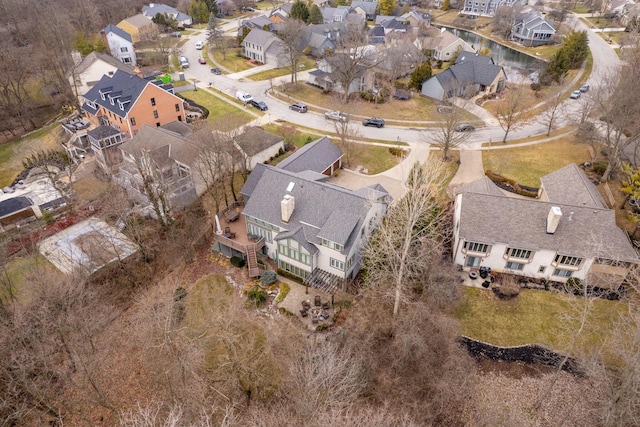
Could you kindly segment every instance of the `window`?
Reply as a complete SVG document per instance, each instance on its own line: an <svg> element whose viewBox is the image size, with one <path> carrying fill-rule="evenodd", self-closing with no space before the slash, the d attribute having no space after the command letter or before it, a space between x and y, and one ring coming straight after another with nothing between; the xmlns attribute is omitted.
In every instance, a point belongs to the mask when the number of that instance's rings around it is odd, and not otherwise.
<svg viewBox="0 0 640 427"><path fill-rule="evenodd" d="M295 275L304 279L310 275L310 272L309 272L298 267L292 265L284 261L280 260L278 260L278 264L280 268Z"/></svg>
<svg viewBox="0 0 640 427"><path fill-rule="evenodd" d="M135 126L136 125L136 121L135 118L131 117L130 119L131 125Z"/></svg>
<svg viewBox="0 0 640 427"><path fill-rule="evenodd" d="M465 241L464 245L464 249L468 250L467 251L483 253L487 253L489 248L490 247L486 244L479 243L473 242L467 242Z"/></svg>
<svg viewBox="0 0 640 427"><path fill-rule="evenodd" d="M176 103L175 106L175 111L178 112L180 111L180 107L178 103Z"/></svg>
<svg viewBox="0 0 640 427"><path fill-rule="evenodd" d="M156 106L156 102L155 98L152 98L150 99L151 103L152 106Z"/></svg>
<svg viewBox="0 0 640 427"><path fill-rule="evenodd" d="M123 54L124 53L128 52L128 48L126 47L121 47L120 50Z"/></svg>
<svg viewBox="0 0 640 427"><path fill-rule="evenodd" d="M179 115L177 118L179 122L182 122L182 116Z"/></svg>
<svg viewBox="0 0 640 427"><path fill-rule="evenodd" d="M333 258L330 258L330 263L331 267L335 268L339 270L344 270L344 262L337 260Z"/></svg>
<svg viewBox="0 0 640 427"><path fill-rule="evenodd" d="M520 271L524 269L525 264L521 263L511 262L507 262L505 267L508 269L516 270Z"/></svg>
<svg viewBox="0 0 640 427"><path fill-rule="evenodd" d="M299 242L290 239L281 240L278 244L278 253L289 258L294 259L307 265L311 265L311 258L309 252L305 248L300 246Z"/></svg>
<svg viewBox="0 0 640 427"><path fill-rule="evenodd" d="M344 249L343 245L337 244L338 243L334 244L334 248L336 251L340 251L340 252Z"/></svg>
<svg viewBox="0 0 640 427"><path fill-rule="evenodd" d="M577 267L581 265L583 258L563 255L558 254L555 258L554 262L561 265Z"/></svg>
<svg viewBox="0 0 640 427"><path fill-rule="evenodd" d="M156 120L159 117L158 112L159 111L155 110L153 112L153 116Z"/></svg>
<svg viewBox="0 0 640 427"><path fill-rule="evenodd" d="M467 256L465 264L466 267L474 267L474 268L479 266L481 258L479 257Z"/></svg>
<svg viewBox="0 0 640 427"><path fill-rule="evenodd" d="M540 266L538 270L538 273L545 273L546 269L546 266Z"/></svg>
<svg viewBox="0 0 640 427"><path fill-rule="evenodd" d="M555 269L553 274L554 276L565 277L571 277L571 276L573 272L569 270L561 269Z"/></svg>
<svg viewBox="0 0 640 427"><path fill-rule="evenodd" d="M507 256L511 258L515 258L527 260L531 258L532 251L523 249L513 248L507 248Z"/></svg>

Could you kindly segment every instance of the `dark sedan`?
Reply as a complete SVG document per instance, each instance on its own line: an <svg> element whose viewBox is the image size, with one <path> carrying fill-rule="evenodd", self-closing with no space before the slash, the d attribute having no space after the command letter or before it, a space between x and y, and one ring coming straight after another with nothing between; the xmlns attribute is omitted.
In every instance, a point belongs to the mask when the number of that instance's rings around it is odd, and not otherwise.
<svg viewBox="0 0 640 427"><path fill-rule="evenodd" d="M378 128L383 128L385 123L383 119L379 118L367 118L369 119L364 119L362 123L363 123L364 126L374 126Z"/></svg>

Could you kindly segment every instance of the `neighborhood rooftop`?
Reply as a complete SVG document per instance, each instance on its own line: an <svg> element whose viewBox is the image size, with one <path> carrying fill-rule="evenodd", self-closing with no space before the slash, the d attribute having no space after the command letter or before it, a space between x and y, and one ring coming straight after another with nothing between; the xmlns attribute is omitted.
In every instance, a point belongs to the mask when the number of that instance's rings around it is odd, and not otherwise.
<svg viewBox="0 0 640 427"><path fill-rule="evenodd" d="M607 205L595 186L579 168L574 162L567 166L551 173L541 178L541 182L548 200L553 203L562 203L570 205L602 208L606 208Z"/></svg>
<svg viewBox="0 0 640 427"><path fill-rule="evenodd" d="M325 136L311 143L307 144L298 150L293 154L278 164L279 168L292 172L300 172L308 170L321 173L330 165L342 157L342 152L329 138Z"/></svg>

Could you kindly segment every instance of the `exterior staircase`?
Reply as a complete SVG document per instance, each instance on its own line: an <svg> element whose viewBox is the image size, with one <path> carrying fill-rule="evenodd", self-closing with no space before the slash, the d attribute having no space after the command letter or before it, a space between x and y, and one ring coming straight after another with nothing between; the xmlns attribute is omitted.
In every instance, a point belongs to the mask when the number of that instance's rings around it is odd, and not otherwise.
<svg viewBox="0 0 640 427"><path fill-rule="evenodd" d="M246 245L247 264L250 277L257 277L261 276L263 269L259 265L257 261L256 245Z"/></svg>

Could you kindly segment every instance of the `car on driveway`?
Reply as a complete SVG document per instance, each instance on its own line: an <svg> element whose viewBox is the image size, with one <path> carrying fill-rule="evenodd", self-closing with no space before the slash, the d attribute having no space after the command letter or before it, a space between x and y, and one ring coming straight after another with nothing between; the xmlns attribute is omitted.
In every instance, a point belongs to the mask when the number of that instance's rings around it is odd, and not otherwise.
<svg viewBox="0 0 640 427"><path fill-rule="evenodd" d="M398 100L407 100L411 99L411 93L406 91L399 90L394 93L393 98L397 99Z"/></svg>
<svg viewBox="0 0 640 427"><path fill-rule="evenodd" d="M374 126L378 128L383 128L385 123L383 119L373 117L375 118L370 118L364 119L362 123L363 123L364 126Z"/></svg>
<svg viewBox="0 0 640 427"><path fill-rule="evenodd" d="M590 87L588 84L584 84L579 88L580 92L584 93L588 91L589 91Z"/></svg>
<svg viewBox="0 0 640 427"><path fill-rule="evenodd" d="M304 104L300 103L296 103L289 106L290 111L291 110L296 111L300 113L306 113L308 110L307 106Z"/></svg>
<svg viewBox="0 0 640 427"><path fill-rule="evenodd" d="M570 96L570 99L576 99L580 98L582 92L580 90L576 90L572 92Z"/></svg>
<svg viewBox="0 0 640 427"><path fill-rule="evenodd" d="M256 100L255 98L251 100L248 103L254 107L262 111L264 111L268 110L268 107L265 102L264 102L260 100Z"/></svg>
<svg viewBox="0 0 640 427"><path fill-rule="evenodd" d="M467 132L474 131L475 129L475 127L473 125L464 123L462 124L460 124L455 127L455 131L460 132Z"/></svg>
<svg viewBox="0 0 640 427"><path fill-rule="evenodd" d="M348 120L348 115L339 111L329 111L325 112L325 119L343 122L347 122Z"/></svg>
<svg viewBox="0 0 640 427"><path fill-rule="evenodd" d="M211 68L211 73L216 74L214 75L219 75L221 74L221 70L219 68L215 67L216 68Z"/></svg>
<svg viewBox="0 0 640 427"><path fill-rule="evenodd" d="M201 64L206 65L206 60L203 58L199 58L198 61Z"/></svg>

